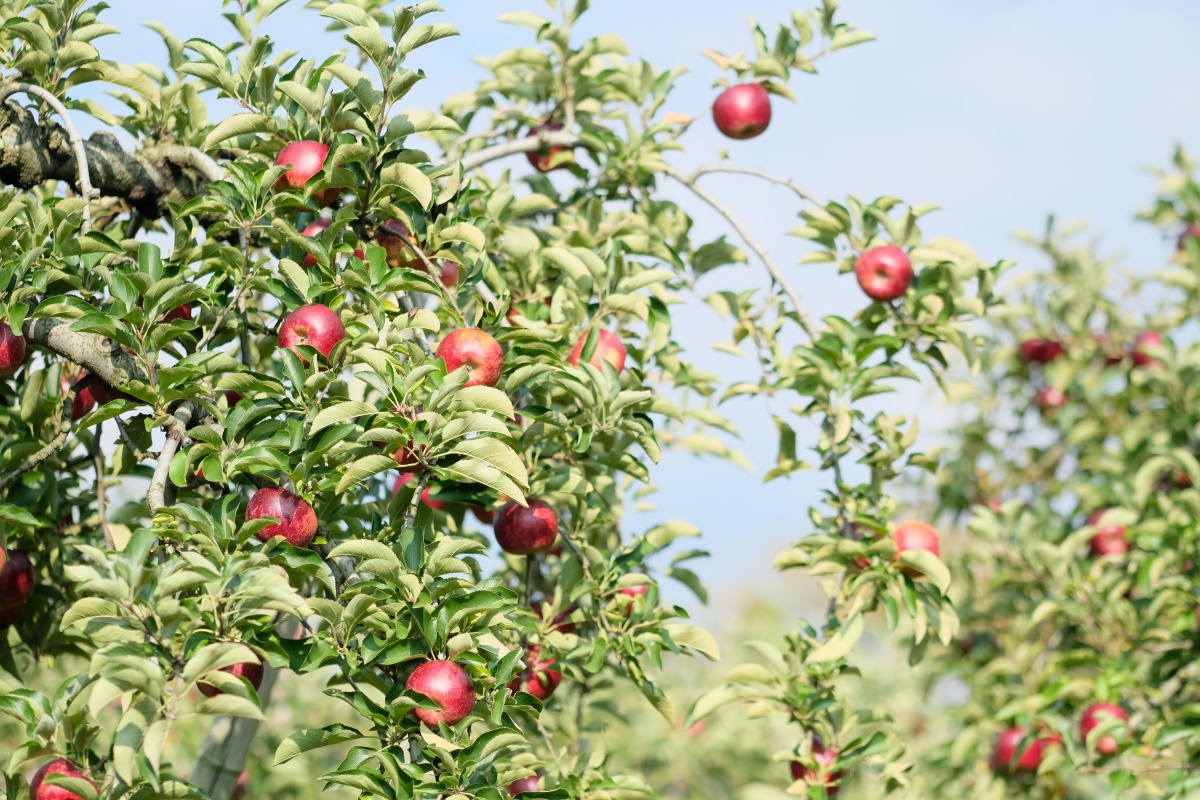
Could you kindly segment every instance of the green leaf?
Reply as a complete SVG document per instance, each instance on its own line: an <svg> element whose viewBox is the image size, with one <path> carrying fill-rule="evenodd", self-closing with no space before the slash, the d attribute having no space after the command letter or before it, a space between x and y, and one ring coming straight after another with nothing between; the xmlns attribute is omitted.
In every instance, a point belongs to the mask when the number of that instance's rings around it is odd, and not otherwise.
<svg viewBox="0 0 1200 800"><path fill-rule="evenodd" d="M320 728L302 730L286 738L275 751L274 765L279 766L307 752L332 745L365 738L365 735L356 730L340 724L333 724Z"/></svg>
<svg viewBox="0 0 1200 800"><path fill-rule="evenodd" d="M375 406L364 402L354 401L346 401L324 409L317 414L309 430L310 434L314 434L323 429L335 424L366 415L379 413Z"/></svg>
<svg viewBox="0 0 1200 800"><path fill-rule="evenodd" d="M930 552L922 550L907 550L899 553L899 563L904 566L909 567L931 581L944 596L948 592L951 581L951 576L949 570L943 561L937 556Z"/></svg>
<svg viewBox="0 0 1200 800"><path fill-rule="evenodd" d="M209 150L218 144L232 138L253 133L269 133L274 131L274 122L273 118L260 114L240 114L229 117L217 124L205 139L201 149Z"/></svg>
<svg viewBox="0 0 1200 800"><path fill-rule="evenodd" d="M845 622L830 639L809 654L807 660L816 663L823 663L838 660L851 652L863 634L865 625L863 615L856 612L850 619Z"/></svg>

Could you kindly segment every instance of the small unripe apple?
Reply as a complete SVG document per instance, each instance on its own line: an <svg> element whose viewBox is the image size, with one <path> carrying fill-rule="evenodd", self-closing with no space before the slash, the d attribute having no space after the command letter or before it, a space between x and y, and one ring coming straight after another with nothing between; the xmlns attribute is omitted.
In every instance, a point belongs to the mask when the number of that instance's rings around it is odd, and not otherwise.
<svg viewBox="0 0 1200 800"><path fill-rule="evenodd" d="M436 728L441 721L454 726L470 714L476 702L476 694L470 677L462 667L452 661L434 660L419 665L407 679L406 688L426 695L439 706L439 710L415 708L411 711L417 718L432 728Z"/></svg>
<svg viewBox="0 0 1200 800"><path fill-rule="evenodd" d="M750 83L730 87L721 93L713 104L713 119L718 130L727 137L738 140L754 138L766 130L771 120L772 111L769 93L760 83Z"/></svg>
<svg viewBox="0 0 1200 800"><path fill-rule="evenodd" d="M261 541L266 542L277 536L281 537L291 545L302 548L308 547L316 536L318 525L317 517L311 505L303 499L282 488L274 487L267 487L258 490L251 499L246 512L246 521L269 517L274 517L282 521L266 526L255 534Z"/></svg>
<svg viewBox="0 0 1200 800"><path fill-rule="evenodd" d="M901 297L906 293L913 279L913 270L909 256L902 249L889 245L872 248L864 253L855 261L855 273L859 284L868 297L879 302L889 302Z"/></svg>
<svg viewBox="0 0 1200 800"><path fill-rule="evenodd" d="M32 594L35 582L35 572L33 564L24 552L16 550L8 550L3 566L0 570L0 608L22 607Z"/></svg>
<svg viewBox="0 0 1200 800"><path fill-rule="evenodd" d="M571 160L564 161L552 167L551 162L558 153L570 151L568 147L556 146L549 146L536 151L530 151L526 153L529 163L540 172L546 172L569 167ZM557 132L563 130L563 124L556 122L547 122L529 129L528 136L535 136L544 132Z"/></svg>
<svg viewBox="0 0 1200 800"><path fill-rule="evenodd" d="M1127 712L1119 706L1105 703L1097 703L1088 707L1081 718L1080 725L1081 737L1086 745L1090 732L1108 718L1118 720L1122 723L1127 724L1129 720ZM1117 739L1112 735L1103 735L1095 743L1095 751L1102 755L1114 755L1118 749Z"/></svg>
<svg viewBox="0 0 1200 800"><path fill-rule="evenodd" d="M1041 412L1048 414L1052 413L1065 406L1067 399L1065 393L1052 387L1044 387L1035 394L1034 402Z"/></svg>
<svg viewBox="0 0 1200 800"><path fill-rule="evenodd" d="M97 783L84 775L75 765L65 759L59 758L44 764L34 775L30 783L29 792L30 800L82 800L79 796L64 788L45 782L46 777L53 774L58 774L68 778L83 779L98 789Z"/></svg>
<svg viewBox="0 0 1200 800"><path fill-rule="evenodd" d="M440 342L436 351L436 357L442 359L446 365L446 372L450 373L465 365L469 370L469 378L464 386L495 386L502 373L504 353L498 342L486 332L475 328L462 328L451 332Z"/></svg>
<svg viewBox="0 0 1200 800"><path fill-rule="evenodd" d="M1149 347L1159 348L1165 343L1162 334L1156 331L1147 331L1136 335L1130 355L1134 366L1158 368L1162 366L1161 362L1151 356L1144 348Z"/></svg>
<svg viewBox="0 0 1200 800"><path fill-rule="evenodd" d="M619 373L623 370L627 353L626 348L617 336L609 331L603 329L598 332L598 336L592 356L588 361L594 367L602 370L602 363L606 361ZM586 332L575 344L568 357L568 363L575 366L579 365L588 336Z"/></svg>
<svg viewBox="0 0 1200 800"><path fill-rule="evenodd" d="M1016 773L1035 773L1042 762L1046 748L1062 740L1055 734L1039 737L1030 743L1018 754L1018 748L1027 735L1023 728L1013 727L1002 731L997 737L989 764L993 771L1001 774Z"/></svg>
<svg viewBox="0 0 1200 800"><path fill-rule="evenodd" d="M503 506L496 515L494 530L497 542L504 551L517 555L529 555L550 551L558 535L558 519L554 510L545 502L536 498L527 498L528 506L523 507L512 501Z"/></svg>
<svg viewBox="0 0 1200 800"><path fill-rule="evenodd" d="M897 550L894 560L899 562L901 553L909 551L927 551L936 556L940 556L939 543L939 535L936 529L926 523L915 520L908 520L899 524L893 533L893 537ZM907 565L901 567L902 571L912 576L920 575L920 571Z"/></svg>
<svg viewBox="0 0 1200 800"><path fill-rule="evenodd" d="M544 702L549 699L561 682L562 678L562 673L549 667L557 662L554 658L541 659L540 647L536 645L529 645L526 649L525 661L527 665L526 669L507 684L511 692L524 691Z"/></svg>
<svg viewBox="0 0 1200 800"><path fill-rule="evenodd" d="M819 765L817 769L810 768L799 762L791 762L790 769L793 781L804 779L809 785L824 787L826 797L836 797L840 790L839 782L844 774L842 770L832 770L838 758L838 752L834 749L825 747L822 740L814 735L812 754L814 760Z"/></svg>
<svg viewBox="0 0 1200 800"><path fill-rule="evenodd" d="M275 185L275 191L302 191L305 185L322 170L329 151L329 146L321 142L305 140L290 143L281 149L274 163L277 166L292 165L289 169L280 176ZM335 187L316 193L314 197L320 206L328 206L339 196L340 190Z"/></svg>
<svg viewBox="0 0 1200 800"><path fill-rule="evenodd" d="M339 316L327 306L319 304L310 304L298 308L287 315L280 328L278 340L281 348L296 350L298 345L310 345L327 358L335 345L345 337L345 328Z"/></svg>
<svg viewBox="0 0 1200 800"><path fill-rule="evenodd" d="M541 784L542 772L537 775L519 779L511 783L506 787L509 795L514 796L527 792L538 792L542 791Z"/></svg>
<svg viewBox="0 0 1200 800"><path fill-rule="evenodd" d="M1038 338L1034 338L1022 342L1019 347L1019 353L1021 360L1027 363L1034 363L1044 365L1050 363L1065 353L1064 345L1054 340Z"/></svg>
<svg viewBox="0 0 1200 800"><path fill-rule="evenodd" d="M27 353L26 341L23 336L13 331L7 322L0 322L0 377L6 378L13 376L24 363Z"/></svg>
<svg viewBox="0 0 1200 800"><path fill-rule="evenodd" d="M225 672L237 677L246 679L257 692L261 686L264 675L264 665L260 662L245 662L223 667L220 671ZM214 685L203 682L198 682L198 690L207 697L215 697L223 692Z"/></svg>

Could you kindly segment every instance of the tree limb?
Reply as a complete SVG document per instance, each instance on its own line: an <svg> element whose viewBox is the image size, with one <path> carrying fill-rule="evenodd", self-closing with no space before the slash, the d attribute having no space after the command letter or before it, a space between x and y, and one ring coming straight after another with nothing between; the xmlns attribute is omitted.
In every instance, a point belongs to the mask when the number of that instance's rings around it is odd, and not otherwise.
<svg viewBox="0 0 1200 800"><path fill-rule="evenodd" d="M578 136L566 130L558 131L543 130L535 135L512 140L488 147L465 156L461 161L464 171L469 171L496 160L519 153L538 151L550 147L565 147L572 148L581 144Z"/></svg>
<svg viewBox="0 0 1200 800"><path fill-rule="evenodd" d="M761 178L769 182L788 188L804 201L820 206L824 205L819 199L790 179L774 175L760 168L740 167L732 165L701 166L693 172L689 180L693 182L703 175L717 173L749 175Z"/></svg>
<svg viewBox="0 0 1200 800"><path fill-rule="evenodd" d="M697 185L694 180L669 165L664 173L690 190L726 220L765 266L776 284L780 286L791 302L801 326L814 342L818 337L817 329L806 309L800 296L787 280L783 273L749 231L721 202Z"/></svg>
<svg viewBox="0 0 1200 800"><path fill-rule="evenodd" d="M166 494L170 465L174 456L178 451L189 424L195 412L195 407L190 403L184 403L173 413L173 419L167 423L167 434L154 471L147 493L147 504L151 515L166 505Z"/></svg>
<svg viewBox="0 0 1200 800"><path fill-rule="evenodd" d="M134 357L110 339L96 334L70 330L71 321L58 318L25 319L22 328L22 333L30 345L45 347L55 353L87 369L109 387L116 388L133 380L148 381L148 377Z"/></svg>

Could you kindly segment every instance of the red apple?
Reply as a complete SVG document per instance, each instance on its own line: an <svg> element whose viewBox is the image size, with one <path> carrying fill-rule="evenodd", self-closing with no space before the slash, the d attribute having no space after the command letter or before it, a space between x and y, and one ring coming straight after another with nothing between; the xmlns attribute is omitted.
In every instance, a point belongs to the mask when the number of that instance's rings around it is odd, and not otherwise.
<svg viewBox="0 0 1200 800"><path fill-rule="evenodd" d="M523 507L512 501L503 506L496 515L494 530L497 542L504 551L518 555L528 555L545 552L552 548L558 535L558 519L554 510L545 502L536 498L527 498L528 506Z"/></svg>
<svg viewBox="0 0 1200 800"><path fill-rule="evenodd" d="M494 524L495 518L497 513L497 509L491 509L480 506L472 506L471 510L473 514L480 523L486 525L490 525Z"/></svg>
<svg viewBox="0 0 1200 800"><path fill-rule="evenodd" d="M446 260L440 260L440 274L439 278L442 284L448 288L453 288L457 286L460 275L460 270L459 265L452 261Z"/></svg>
<svg viewBox="0 0 1200 800"><path fill-rule="evenodd" d="M634 585L636 586L625 587L618 590L617 594L631 598L624 606L624 612L627 617L632 613L635 605L636 599L640 597L644 598L649 588L648 584Z"/></svg>
<svg viewBox="0 0 1200 800"><path fill-rule="evenodd" d="M1027 363L1034 363L1044 365L1052 362L1065 353L1064 345L1054 340L1049 339L1033 338L1020 343L1019 352L1021 360Z"/></svg>
<svg viewBox="0 0 1200 800"><path fill-rule="evenodd" d="M452 661L434 660L425 662L415 669L406 682L406 688L424 694L436 703L440 710L412 709L412 713L429 727L436 728L441 721L449 725L454 725L466 718L474 708L476 694L470 677L462 667Z"/></svg>
<svg viewBox="0 0 1200 800"><path fill-rule="evenodd" d="M1018 748L1027 735L1023 728L1016 727L1005 730L998 735L994 745L993 753L989 762L992 770L998 773L1035 773L1043 760L1045 748L1059 742L1060 738L1055 734L1039 737L1029 744L1018 754Z"/></svg>
<svg viewBox="0 0 1200 800"><path fill-rule="evenodd" d="M626 359L627 351L618 337L609 331L601 329L598 333L598 337L592 356L588 362L597 369L602 369L602 363L608 361L619 374L622 370ZM586 332L575 344L568 357L568 364L578 366L588 337Z"/></svg>
<svg viewBox="0 0 1200 800"><path fill-rule="evenodd" d="M541 785L542 772L537 775L519 779L511 783L507 787L508 795L515 796L525 792L542 792Z"/></svg>
<svg viewBox="0 0 1200 800"><path fill-rule="evenodd" d="M419 255L404 239L416 243L416 239L408 228L400 222L393 220L388 220L376 231L375 236L377 243L385 249L385 260L388 265L394 268L422 269L424 265Z"/></svg>
<svg viewBox="0 0 1200 800"><path fill-rule="evenodd" d="M281 149L274 163L277 166L291 165L289 169L276 181L275 188L277 192L290 190L295 191L302 191L305 185L322 170L329 150L328 145L318 141L303 140L290 143ZM329 206L340 194L340 189L335 187L316 193L314 197L320 206Z"/></svg>
<svg viewBox="0 0 1200 800"><path fill-rule="evenodd" d="M64 396L76 382L81 382L81 387L76 393L72 406L72 421L77 421L87 414L98 404L102 405L108 401L106 387L98 378L93 378L89 381L85 380L91 373L84 373L73 378L63 375L61 379L62 392Z"/></svg>
<svg viewBox="0 0 1200 800"><path fill-rule="evenodd" d="M924 522L913 520L901 522L892 534L898 551L893 559L899 562L901 553L909 551L928 551L936 556L940 556L939 543L939 535L936 529ZM913 576L921 574L918 570L908 566L903 566L901 571Z"/></svg>
<svg viewBox="0 0 1200 800"><path fill-rule="evenodd" d="M21 618L24 607L24 604L4 608L0 606L0 632L14 624Z"/></svg>
<svg viewBox="0 0 1200 800"><path fill-rule="evenodd" d="M1105 703L1096 703L1086 709L1080 721L1081 738L1086 742L1091 731L1107 718L1115 719L1127 725L1129 717L1126 711L1119 706ZM1104 735L1099 738L1095 745L1095 751L1102 755L1114 755L1118 749L1118 743L1115 737L1111 735Z"/></svg>
<svg viewBox="0 0 1200 800"><path fill-rule="evenodd" d="M442 359L446 365L446 370L448 374L465 365L469 368L469 378L465 385L469 387L478 385L495 386L502 373L504 354L498 342L486 332L475 328L462 328L449 333L440 343L436 351L436 357Z"/></svg>
<svg viewBox="0 0 1200 800"><path fill-rule="evenodd" d="M729 138L740 140L754 138L766 130L771 120L772 110L768 92L761 84L752 83L738 85L727 89L720 94L713 105L713 119L719 131Z"/></svg>
<svg viewBox="0 0 1200 800"><path fill-rule="evenodd" d="M73 764L65 759L59 758L44 764L34 775L30 783L29 792L30 800L82 800L79 796L61 787L45 782L46 777L52 774L59 774L65 777L85 780L94 787L98 788L96 783L86 776Z"/></svg>
<svg viewBox="0 0 1200 800"><path fill-rule="evenodd" d="M264 665L260 662L244 662L225 667L220 670L237 677L247 679L256 692L261 686L264 675ZM223 692L215 686L204 682L198 682L198 689L207 697L215 697Z"/></svg>
<svg viewBox="0 0 1200 800"><path fill-rule="evenodd" d="M1180 235L1177 242L1177 247L1181 250L1185 248L1188 239L1200 239L1200 224L1190 223Z"/></svg>
<svg viewBox="0 0 1200 800"><path fill-rule="evenodd" d="M551 162L558 153L568 151L569 148L558 146L549 146L536 151L530 151L526 153L528 161L534 168L543 173L557 169L569 168L570 160L564 161L552 167ZM527 135L536 136L544 132L557 132L563 130L563 124L556 122L546 122L530 129Z"/></svg>
<svg viewBox="0 0 1200 800"><path fill-rule="evenodd" d="M401 468L410 473L422 472L425 468L424 460L428 455L429 445L415 445L411 442L396 449L392 454L393 458Z"/></svg>
<svg viewBox="0 0 1200 800"><path fill-rule="evenodd" d="M26 342L23 336L14 332L7 322L0 322L0 376L5 378L13 376L25 361L27 350Z"/></svg>
<svg viewBox="0 0 1200 800"><path fill-rule="evenodd" d="M855 262L855 273L859 284L868 297L879 302L889 302L901 297L906 293L913 279L913 270L909 256L902 250L894 246L886 245L873 248L863 253Z"/></svg>
<svg viewBox="0 0 1200 800"><path fill-rule="evenodd" d="M527 665L526 669L508 683L508 687L511 692L524 691L544 702L549 699L561 682L562 678L562 673L549 667L557 662L554 658L549 658L544 660L540 658L540 647L536 645L529 645L526 649L525 661Z"/></svg>
<svg viewBox="0 0 1200 800"><path fill-rule="evenodd" d="M322 217L316 219L306 227L301 233L302 236L311 238L315 237L329 228L332 220ZM310 254L306 254L302 262L302 267L308 269L317 265L316 259Z"/></svg>
<svg viewBox="0 0 1200 800"><path fill-rule="evenodd" d="M827 797L836 797L840 790L839 782L843 776L843 771L832 769L838 758L837 750L825 747L822 741L819 737L814 736L812 753L813 759L818 765L817 769L809 768L799 762L791 762L791 776L794 781L804 779L809 785L818 786L823 786Z"/></svg>
<svg viewBox="0 0 1200 800"><path fill-rule="evenodd" d="M243 394L231 390L224 393L229 410L233 408L243 399Z"/></svg>
<svg viewBox="0 0 1200 800"><path fill-rule="evenodd" d="M319 304L311 304L300 307L288 314L281 325L278 338L280 347L295 350L298 345L310 345L327 358L335 345L345 337L345 328L339 316L327 306Z"/></svg>
<svg viewBox="0 0 1200 800"><path fill-rule="evenodd" d="M1049 414L1065 406L1067 398L1065 394L1061 391L1052 387L1044 387L1035 394L1034 402L1042 413Z"/></svg>
<svg viewBox="0 0 1200 800"><path fill-rule="evenodd" d="M33 592L35 580L35 572L33 564L24 552L16 550L8 550L6 559L0 571L0 609L5 609L23 606Z"/></svg>
<svg viewBox="0 0 1200 800"><path fill-rule="evenodd" d="M577 623L567 621L575 609L575 606L571 606L566 609L554 615L550 622L550 630L560 632L566 634L571 634L577 631ZM545 619L552 609L551 604L547 601L543 600L536 608L539 617Z"/></svg>
<svg viewBox="0 0 1200 800"><path fill-rule="evenodd" d="M1121 364L1125 358L1125 354L1119 346L1115 346L1110 340L1107 334L1101 333L1096 333L1093 337L1098 349L1104 357L1104 362L1105 366L1113 366Z"/></svg>
<svg viewBox="0 0 1200 800"><path fill-rule="evenodd" d="M1138 334L1135 338L1130 355L1134 366L1160 367L1162 363L1149 355L1142 347L1148 346L1153 347L1160 347L1165 343L1162 334L1156 331L1149 331Z"/></svg>
<svg viewBox="0 0 1200 800"><path fill-rule="evenodd" d="M318 521L313 508L303 499L282 488L274 487L258 489L251 499L246 512L247 521L273 516L281 521L258 530L256 536L265 543L276 536L283 538L293 546L305 548L311 544L317 533Z"/></svg>

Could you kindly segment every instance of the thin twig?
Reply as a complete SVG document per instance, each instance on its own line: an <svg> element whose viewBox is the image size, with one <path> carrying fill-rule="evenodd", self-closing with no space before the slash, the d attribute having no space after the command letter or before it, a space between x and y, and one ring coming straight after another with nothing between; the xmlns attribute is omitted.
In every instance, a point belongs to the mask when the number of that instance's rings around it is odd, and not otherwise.
<svg viewBox="0 0 1200 800"><path fill-rule="evenodd" d="M79 193L83 200L81 233L85 235L90 232L92 223L89 204L93 196L99 194L92 189L86 154L81 138L66 107L50 92L40 87L24 83L18 83L0 88L0 103L5 102L13 93L22 92L40 98L54 109L61 118L75 156L78 177Z"/></svg>
<svg viewBox="0 0 1200 800"><path fill-rule="evenodd" d="M772 278L783 290L790 300L801 326L814 342L818 337L818 332L799 295L787 280L783 273L749 231L721 202L700 187L690 178L672 167L666 167L666 174L688 188L699 198L705 202L727 221L766 267Z"/></svg>
<svg viewBox="0 0 1200 800"><path fill-rule="evenodd" d="M22 476L47 460L65 445L71 433L71 410L78 386L86 378L80 378L71 388L64 397L63 402L59 409L59 414L55 422L56 435L47 444L29 457L11 473L0 481L0 491L4 490Z"/></svg>
<svg viewBox="0 0 1200 800"><path fill-rule="evenodd" d="M760 168L741 167L730 165L720 165L716 166L703 166L695 170L688 180L693 181L704 175L716 173L739 174L755 176L790 189L799 197L807 202L821 206L825 205L818 198L790 179L773 175Z"/></svg>
<svg viewBox="0 0 1200 800"><path fill-rule="evenodd" d="M136 461L141 462L156 456L153 453L141 450L139 446L134 442L123 421L118 417L114 417L115 422L120 436L123 441L134 457Z"/></svg>

